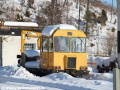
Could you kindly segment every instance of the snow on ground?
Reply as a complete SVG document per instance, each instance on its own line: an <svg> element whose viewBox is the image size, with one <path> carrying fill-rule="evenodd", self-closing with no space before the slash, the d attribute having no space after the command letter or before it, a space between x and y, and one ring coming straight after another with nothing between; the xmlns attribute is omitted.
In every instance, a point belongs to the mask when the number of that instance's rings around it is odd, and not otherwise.
<svg viewBox="0 0 120 90"><path fill-rule="evenodd" d="M106 67L107 66L111 63L109 62L112 62L117 59L117 53L116 53L114 54L109 57L98 57L90 56L88 60L89 63L96 63L98 65L102 66L103 63Z"/></svg>
<svg viewBox="0 0 120 90"><path fill-rule="evenodd" d="M112 90L113 88L113 78L112 73L107 73L101 74L93 72L91 68L91 73L95 73L95 75L89 79L80 78L76 78L69 75L65 73L54 73L43 77L39 77L32 74L28 72L25 68L21 67L13 66L6 66L4 67L0 67L0 90Z"/></svg>
<svg viewBox="0 0 120 90"><path fill-rule="evenodd" d="M34 75L28 72L25 68L21 67L13 66L9 66L1 67L0 65L0 90L113 90L113 73L112 71L108 73L96 73L98 72L94 70L96 69L94 66L94 69L90 67L87 69L91 72L89 73L94 75L88 79L86 79L78 77L76 78L71 76L66 73L54 73L46 76L40 77ZM114 54L109 58L110 57L94 57L94 58L98 64L105 62L108 63L109 61L113 61L117 56L118 55ZM98 61L99 59L99 62L97 62Z"/></svg>
<svg viewBox="0 0 120 90"><path fill-rule="evenodd" d="M29 78L34 77L34 75L30 73L25 69L23 67L13 66L7 66L3 67L0 67L0 76L4 76L13 77L15 76L21 78Z"/></svg>
<svg viewBox="0 0 120 90"><path fill-rule="evenodd" d="M116 67L118 67L117 60L117 53L114 54L109 57L97 57L99 56L95 57L93 56L89 57L88 62L91 63L96 63L96 66L92 65L89 65L89 68L88 68L90 72L91 73L95 73L96 76L99 71L97 68L97 64L98 65L103 68L102 64L103 65L108 67L108 65L109 67L111 62L115 62ZM107 68L109 69L109 71L110 74L114 73L110 70L111 67ZM102 77L104 76L100 76L98 77ZM106 72L105 70L104 72ZM110 81L112 81L111 79ZM91 68L92 67L94 68ZM109 76L108 75L108 77L109 77ZM103 77L103 79L104 79L104 78Z"/></svg>

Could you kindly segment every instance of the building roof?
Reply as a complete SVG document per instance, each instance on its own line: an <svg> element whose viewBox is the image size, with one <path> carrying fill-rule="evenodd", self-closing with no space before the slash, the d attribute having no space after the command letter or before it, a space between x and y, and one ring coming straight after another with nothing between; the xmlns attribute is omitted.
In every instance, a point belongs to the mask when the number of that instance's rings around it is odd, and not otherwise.
<svg viewBox="0 0 120 90"><path fill-rule="evenodd" d="M4 24L4 26L25 26L34 27L38 26L38 24L33 22L17 22L9 21L5 21Z"/></svg>
<svg viewBox="0 0 120 90"><path fill-rule="evenodd" d="M0 35L13 35L14 34L16 36L21 36L21 31L24 30L30 31L41 32L43 28L44 27L40 27L36 26L38 27L32 26L34 27L24 26L1 26L0 29Z"/></svg>

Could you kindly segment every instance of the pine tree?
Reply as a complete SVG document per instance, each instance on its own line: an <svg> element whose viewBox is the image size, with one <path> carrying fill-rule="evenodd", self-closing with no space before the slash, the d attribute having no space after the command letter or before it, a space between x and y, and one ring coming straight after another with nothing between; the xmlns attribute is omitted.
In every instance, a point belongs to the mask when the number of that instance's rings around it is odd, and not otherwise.
<svg viewBox="0 0 120 90"><path fill-rule="evenodd" d="M30 15L30 12L26 10L25 16L26 15L29 19Z"/></svg>
<svg viewBox="0 0 120 90"><path fill-rule="evenodd" d="M105 25L108 18L107 17L106 12L103 8L101 15L102 26L103 25Z"/></svg>
<svg viewBox="0 0 120 90"><path fill-rule="evenodd" d="M16 21L19 21L20 19L20 15L18 13L16 16Z"/></svg>
<svg viewBox="0 0 120 90"><path fill-rule="evenodd" d="M18 13L16 16L16 21L20 22L24 22L23 16L20 16Z"/></svg>

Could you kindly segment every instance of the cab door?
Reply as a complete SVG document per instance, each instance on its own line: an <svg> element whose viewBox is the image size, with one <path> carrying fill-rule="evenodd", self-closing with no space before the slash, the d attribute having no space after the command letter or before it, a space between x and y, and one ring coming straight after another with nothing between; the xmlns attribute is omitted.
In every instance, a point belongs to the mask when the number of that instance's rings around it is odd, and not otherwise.
<svg viewBox="0 0 120 90"><path fill-rule="evenodd" d="M47 37L42 37L41 40L41 53L40 57L41 55L40 67L45 69L45 68L49 67L49 52L48 48L49 44L49 38Z"/></svg>
<svg viewBox="0 0 120 90"><path fill-rule="evenodd" d="M46 69L52 69L53 67L53 60L54 62L53 58L54 60L53 53L53 38L51 37L44 37L44 35L41 39L41 53L40 57L41 55L40 67Z"/></svg>
<svg viewBox="0 0 120 90"><path fill-rule="evenodd" d="M54 63L54 56L53 51L54 53L53 48L53 38L51 37L49 37L49 45L48 49L49 47L48 53L49 51L48 56L48 67L49 69L53 69Z"/></svg>

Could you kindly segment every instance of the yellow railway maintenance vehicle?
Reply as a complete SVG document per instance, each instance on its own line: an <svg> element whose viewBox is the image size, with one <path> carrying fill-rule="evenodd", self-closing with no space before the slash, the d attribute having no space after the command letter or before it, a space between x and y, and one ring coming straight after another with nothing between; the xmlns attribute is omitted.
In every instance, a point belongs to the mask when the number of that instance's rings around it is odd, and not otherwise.
<svg viewBox="0 0 120 90"><path fill-rule="evenodd" d="M83 31L79 30L77 30L74 26L70 25L61 24L57 25L49 26L44 29L43 30L40 37L40 48L40 68L39 72L45 75L57 72L65 72L71 75L76 76L88 75L89 73L89 71L87 69L87 61L86 44L86 36Z"/></svg>

